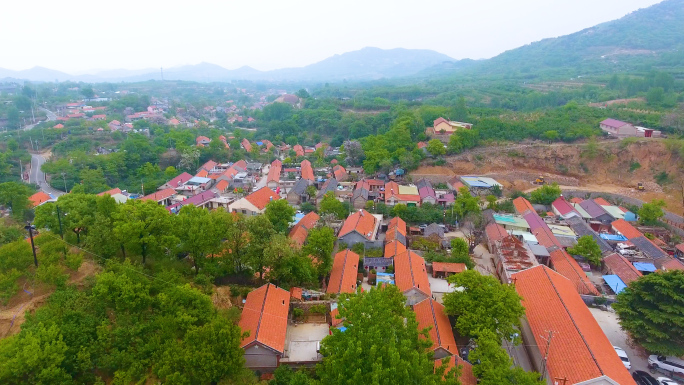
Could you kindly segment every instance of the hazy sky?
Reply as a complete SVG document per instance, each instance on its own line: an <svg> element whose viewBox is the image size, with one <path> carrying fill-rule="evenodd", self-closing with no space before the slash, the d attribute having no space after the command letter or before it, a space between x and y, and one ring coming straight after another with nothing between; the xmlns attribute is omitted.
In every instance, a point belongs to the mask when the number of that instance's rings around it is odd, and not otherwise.
<svg viewBox="0 0 684 385"><path fill-rule="evenodd" d="M631 12L661 2L657 0L432 0L415 1L393 0L325 0L303 1L241 0L206 1L202 0L119 0L115 1L49 0L4 0L0 20L0 67L17 70L43 66L71 73L91 69L131 69L169 67L206 61L231 69L246 65L262 70L307 65L330 56L366 47L432 49L456 58L488 58L510 49L545 38L568 34L599 23L619 18Z"/></svg>

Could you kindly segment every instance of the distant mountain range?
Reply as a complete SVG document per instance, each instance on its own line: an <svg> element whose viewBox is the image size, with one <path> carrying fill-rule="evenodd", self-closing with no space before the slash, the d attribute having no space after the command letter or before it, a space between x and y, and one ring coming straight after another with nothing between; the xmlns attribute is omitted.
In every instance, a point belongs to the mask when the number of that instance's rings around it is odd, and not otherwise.
<svg viewBox="0 0 684 385"><path fill-rule="evenodd" d="M684 0L666 0L658 4L634 12L620 19L602 24L565 36L541 40L506 52L487 60L456 60L432 50L367 48L333 56L305 67L260 71L247 66L232 70L208 63L164 69L164 79L206 82L240 80L287 82L313 82L360 81L406 77L406 82L416 77L427 78L464 75L477 79L481 77L531 79L542 77L553 78L625 71L648 71L653 68L684 67ZM4 78L38 81L129 82L161 79L160 69L128 70L123 69L100 71L90 74L73 75L41 67L22 71L0 70L0 82Z"/></svg>
<svg viewBox="0 0 684 385"><path fill-rule="evenodd" d="M430 50L406 49L400 48L388 50L368 47L359 50L333 56L316 63L304 67L279 69L270 71L260 71L247 66L232 70L210 63L204 63L164 69L164 79L205 82L239 80L286 81L318 81L371 80L412 75L431 67L446 62L455 62L449 56ZM74 75L41 67L35 67L29 70L15 71L0 68L0 79L5 78L38 81L61 81L108 82L161 80L161 69L129 70L120 69L102 71L91 74Z"/></svg>

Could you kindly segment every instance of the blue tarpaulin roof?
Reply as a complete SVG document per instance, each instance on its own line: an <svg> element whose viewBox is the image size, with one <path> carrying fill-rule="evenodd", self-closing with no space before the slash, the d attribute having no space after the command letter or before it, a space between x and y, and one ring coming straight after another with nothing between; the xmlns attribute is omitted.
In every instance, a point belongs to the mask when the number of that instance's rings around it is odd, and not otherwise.
<svg viewBox="0 0 684 385"><path fill-rule="evenodd" d="M606 283L611 289L614 293L618 294L628 286L616 275L603 275L603 278Z"/></svg>
<svg viewBox="0 0 684 385"><path fill-rule="evenodd" d="M649 272L655 272L656 268L654 264L650 263L642 262L634 262L633 264L636 269L640 271Z"/></svg>
<svg viewBox="0 0 684 385"><path fill-rule="evenodd" d="M615 234L607 234L603 233L598 235L603 239L611 241L616 241L618 242L623 241L627 241L627 238L621 235Z"/></svg>

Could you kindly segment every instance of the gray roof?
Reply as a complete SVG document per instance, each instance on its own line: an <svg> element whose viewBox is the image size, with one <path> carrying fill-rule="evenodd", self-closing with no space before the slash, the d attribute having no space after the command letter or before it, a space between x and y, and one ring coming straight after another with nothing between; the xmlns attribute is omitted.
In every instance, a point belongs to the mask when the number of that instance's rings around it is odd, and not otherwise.
<svg viewBox="0 0 684 385"><path fill-rule="evenodd" d="M292 189L290 192L302 195L306 193L306 190L309 185L309 182L305 179L301 179L297 180Z"/></svg>
<svg viewBox="0 0 684 385"><path fill-rule="evenodd" d="M551 255L550 254L544 245L527 243L527 245L535 256L540 257L548 257Z"/></svg>
<svg viewBox="0 0 684 385"><path fill-rule="evenodd" d="M322 198L327 192L333 191L333 192L337 189L338 183L336 179L334 178L330 178L324 182L321 189L317 195L318 198Z"/></svg>
<svg viewBox="0 0 684 385"><path fill-rule="evenodd" d="M369 197L369 192L367 189L363 188L358 188L353 191L352 198L354 200L359 197L361 197L368 201Z"/></svg>
<svg viewBox="0 0 684 385"><path fill-rule="evenodd" d="M609 245L607 241L602 238L582 219L578 217L573 217L566 219L567 223L578 236L583 236L588 235L592 236L598 245L602 253L606 253L614 251L610 245Z"/></svg>
<svg viewBox="0 0 684 385"><path fill-rule="evenodd" d="M571 247L575 246L577 244L577 240L573 237L569 237L561 236L556 235L556 238L558 241L564 248Z"/></svg>
<svg viewBox="0 0 684 385"><path fill-rule="evenodd" d="M392 265L393 263L393 259L391 258L379 257L364 257L363 260L364 267L387 267Z"/></svg>
<svg viewBox="0 0 684 385"><path fill-rule="evenodd" d="M642 236L636 238L630 239L630 242L634 244L636 248L649 257L655 259L663 258L669 256L663 250L656 246L649 240L646 237Z"/></svg>
<svg viewBox="0 0 684 385"><path fill-rule="evenodd" d="M433 234L437 234L440 238L444 237L444 229L439 225L435 223L432 223L425 228L424 232L424 236L429 236Z"/></svg>

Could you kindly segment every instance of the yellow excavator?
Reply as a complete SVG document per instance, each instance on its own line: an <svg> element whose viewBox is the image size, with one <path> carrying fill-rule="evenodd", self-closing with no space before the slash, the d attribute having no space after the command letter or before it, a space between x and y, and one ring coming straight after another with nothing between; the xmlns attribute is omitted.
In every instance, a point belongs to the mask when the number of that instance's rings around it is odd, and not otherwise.
<svg viewBox="0 0 684 385"><path fill-rule="evenodd" d="M643 191L645 190L644 186L642 182L639 182L637 185L637 190L639 191Z"/></svg>
<svg viewBox="0 0 684 385"><path fill-rule="evenodd" d="M545 184L545 180L543 176L539 176L533 183L533 184L538 185L543 185Z"/></svg>

